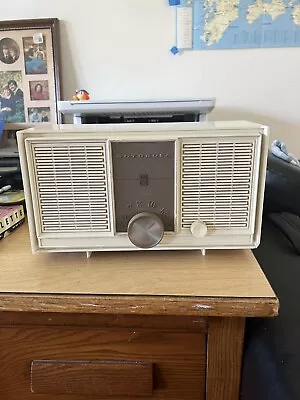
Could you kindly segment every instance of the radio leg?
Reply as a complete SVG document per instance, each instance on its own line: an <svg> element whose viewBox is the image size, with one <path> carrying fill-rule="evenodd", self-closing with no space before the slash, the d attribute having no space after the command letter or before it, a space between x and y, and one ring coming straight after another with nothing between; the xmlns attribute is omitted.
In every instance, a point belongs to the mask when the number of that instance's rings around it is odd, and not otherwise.
<svg viewBox="0 0 300 400"><path fill-rule="evenodd" d="M201 249L202 256L205 256L206 252L206 249Z"/></svg>
<svg viewBox="0 0 300 400"><path fill-rule="evenodd" d="M86 251L86 254L87 258L90 258L92 254L92 251Z"/></svg>

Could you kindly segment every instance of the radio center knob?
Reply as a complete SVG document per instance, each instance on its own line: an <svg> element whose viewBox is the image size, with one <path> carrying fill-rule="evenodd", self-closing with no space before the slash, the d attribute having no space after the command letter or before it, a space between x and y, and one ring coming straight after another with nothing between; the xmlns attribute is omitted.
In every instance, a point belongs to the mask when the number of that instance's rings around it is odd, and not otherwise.
<svg viewBox="0 0 300 400"><path fill-rule="evenodd" d="M203 222L198 220L198 221L193 222L190 228L192 235L196 237L204 237L207 233L207 229L208 231L206 224Z"/></svg>
<svg viewBox="0 0 300 400"><path fill-rule="evenodd" d="M156 214L146 212L142 212L132 217L128 224L128 236L131 242L136 246L140 248L151 248L159 244L163 237L164 233L164 226L160 218Z"/></svg>

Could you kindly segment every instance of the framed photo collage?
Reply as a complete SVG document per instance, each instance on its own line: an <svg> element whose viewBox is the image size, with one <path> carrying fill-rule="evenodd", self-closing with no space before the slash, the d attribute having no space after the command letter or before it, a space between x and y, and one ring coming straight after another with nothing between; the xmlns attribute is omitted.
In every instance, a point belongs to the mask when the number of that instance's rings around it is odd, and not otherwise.
<svg viewBox="0 0 300 400"><path fill-rule="evenodd" d="M59 44L58 19L40 19L38 20L0 21L0 120L5 120L5 129L16 129L48 123L60 123L60 118L57 111L57 102L60 98L59 69Z"/></svg>

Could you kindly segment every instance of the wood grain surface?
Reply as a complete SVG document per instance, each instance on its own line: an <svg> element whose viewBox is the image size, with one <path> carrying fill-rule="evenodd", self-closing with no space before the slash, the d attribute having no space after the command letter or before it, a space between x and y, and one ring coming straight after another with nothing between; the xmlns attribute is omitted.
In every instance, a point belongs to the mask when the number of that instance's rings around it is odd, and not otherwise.
<svg viewBox="0 0 300 400"><path fill-rule="evenodd" d="M116 295L142 295L208 297L253 298L275 298L274 293L250 250L214 250L208 251L206 256L202 256L199 251L148 251L126 252L102 252L94 253L90 259L86 259L85 253L39 253L32 256L31 252L26 223L0 243L0 292L29 293Z"/></svg>
<svg viewBox="0 0 300 400"><path fill-rule="evenodd" d="M67 313L31 312L0 312L0 326L18 325L23 326L57 326L82 327L120 328L118 329L129 328L143 330L170 330L180 332L197 332L206 333L207 329L207 319L197 316L156 315L122 314L115 314L79 313L75 314Z"/></svg>
<svg viewBox="0 0 300 400"><path fill-rule="evenodd" d="M85 400L94 397L118 400L130 399L211 400L238 400L244 330L244 317L275 316L278 312L278 301L250 250L209 251L204 258L198 251L161 251L106 253L94 253L89 260L81 253L47 253L31 254L27 226L23 225L0 243L0 399L11 400L63 400L70 395L73 400ZM137 372L124 371L136 362ZM99 380L105 374L107 385L99 385ZM135 376L139 384L133 383Z"/></svg>
<svg viewBox="0 0 300 400"><path fill-rule="evenodd" d="M222 399L235 400L239 400L239 394L240 374L242 362L243 347L245 319L241 318L209 318L207 349L208 347L207 359L206 400L218 400Z"/></svg>
<svg viewBox="0 0 300 400"><path fill-rule="evenodd" d="M142 315L169 315L205 317L214 316L225 316L232 317L236 316L245 317L270 317L278 315L278 300L274 298L228 298L165 296L105 296L95 295L91 296L85 295L32 294L8 293L0 294L0 311L11 312L41 312L70 313L109 314Z"/></svg>
<svg viewBox="0 0 300 400"><path fill-rule="evenodd" d="M138 397L151 397L153 392L153 364L151 363L116 361L88 361L78 360L68 361L46 360L34 360L31 365L31 389L33 393L38 394L97 396L104 398L111 396L123 396L131 398Z"/></svg>
<svg viewBox="0 0 300 400"><path fill-rule="evenodd" d="M153 395L142 397L148 400L159 399L182 400L204 400L206 357L206 334L195 332L179 332L167 330L144 330L128 328L123 329L92 327L37 326L33 327L20 326L0 327L0 398L4 400L29 400L35 398L39 400L63 400L67 397L58 393L75 389L76 383L72 384L71 379L75 372L62 371L61 382L54 383L54 378L59 381L58 369L50 371L49 362L60 361L66 365L75 362L134 362L138 362L153 365ZM79 395L80 389L71 396L72 400L90 400L91 396L87 394L88 387L85 387L83 396ZM33 360L48 362L46 370L42 371L40 365L32 373ZM113 397L114 400L124 400L124 390L128 390L121 383L125 381L121 377L120 393ZM85 386L89 378L94 387L91 391L96 390L93 376L87 373L82 379ZM109 396L96 395L95 398L102 398L108 400ZM144 394L149 388L144 380ZM131 400L140 398L133 396L126 397ZM33 394L32 390L36 391L43 394ZM51 382L54 386L51 392ZM143 379L149 380L144 375ZM118 379L118 373L114 378Z"/></svg>

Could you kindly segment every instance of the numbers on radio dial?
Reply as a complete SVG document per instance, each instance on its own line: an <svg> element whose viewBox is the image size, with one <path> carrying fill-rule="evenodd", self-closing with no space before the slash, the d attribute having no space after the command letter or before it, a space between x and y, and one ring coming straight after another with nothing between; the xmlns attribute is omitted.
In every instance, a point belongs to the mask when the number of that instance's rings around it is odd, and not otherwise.
<svg viewBox="0 0 300 400"><path fill-rule="evenodd" d="M133 210L135 210L139 212L142 210L152 209L153 210L158 208L159 206L156 201L152 200L147 201L149 202L144 202L140 200L136 200L135 202L127 203L126 207L131 215L122 215L121 220L121 224L123 228L127 228L128 223L132 215ZM155 211L163 216L168 216L169 212L166 208L162 207Z"/></svg>
<svg viewBox="0 0 300 400"><path fill-rule="evenodd" d="M134 204L130 203L127 204L127 208L131 210L134 205L138 208L143 208L144 206L144 202L139 200L137 200ZM153 200L149 200L147 204L147 208L155 208L157 207L157 203ZM164 210L163 208L161 211Z"/></svg>

